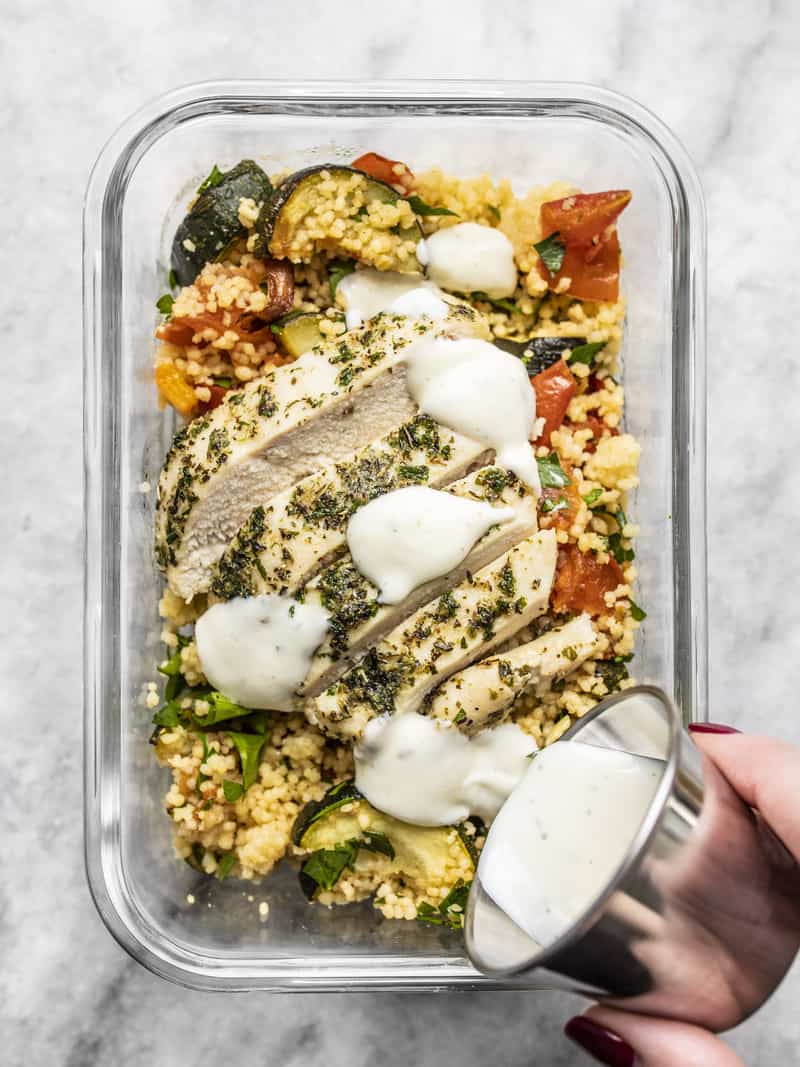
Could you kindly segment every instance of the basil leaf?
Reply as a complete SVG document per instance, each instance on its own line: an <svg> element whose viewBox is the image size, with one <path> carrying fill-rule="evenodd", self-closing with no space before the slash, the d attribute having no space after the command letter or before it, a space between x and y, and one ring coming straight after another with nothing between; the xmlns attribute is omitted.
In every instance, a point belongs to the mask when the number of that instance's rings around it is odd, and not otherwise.
<svg viewBox="0 0 800 1067"><path fill-rule="evenodd" d="M566 246L560 238L560 232L556 231L533 245L551 276L555 276L561 270L566 250Z"/></svg>
<svg viewBox="0 0 800 1067"><path fill-rule="evenodd" d="M179 647L168 660L157 666L157 670L164 675L171 677L180 673L181 663L181 650Z"/></svg>
<svg viewBox="0 0 800 1067"><path fill-rule="evenodd" d="M235 854L231 852L219 856L216 874L217 879L221 881L226 878L235 864L236 860Z"/></svg>
<svg viewBox="0 0 800 1067"><path fill-rule="evenodd" d="M208 702L210 706L208 714L203 716L192 713L192 722L202 729L210 728L218 723L235 718L248 717L252 714L250 710L235 703L216 690L215 689L198 697Z"/></svg>
<svg viewBox="0 0 800 1067"><path fill-rule="evenodd" d="M211 171L197 189L197 195L200 196L208 189L216 186L220 184L224 177L224 173L220 171L216 164L214 164Z"/></svg>
<svg viewBox="0 0 800 1067"><path fill-rule="evenodd" d="M174 289L178 287L178 281L176 273L174 269L171 269L168 276L168 283L170 288Z"/></svg>
<svg viewBox="0 0 800 1067"><path fill-rule="evenodd" d="M622 535L618 532L607 536L606 539L608 550L618 564L622 565L635 559L635 551L631 548L625 548L622 544Z"/></svg>
<svg viewBox="0 0 800 1067"><path fill-rule="evenodd" d="M337 288L343 277L355 271L355 265L353 261L333 261L329 267L329 285L331 300L335 298Z"/></svg>
<svg viewBox="0 0 800 1067"><path fill-rule="evenodd" d="M494 205L486 204L487 208L490 213L497 223L501 220L501 212L499 208Z"/></svg>
<svg viewBox="0 0 800 1067"><path fill-rule="evenodd" d="M470 294L472 300L478 300L487 302L496 309L512 313L518 310L517 306L512 301L507 299L491 298L487 293L480 291L476 291Z"/></svg>
<svg viewBox="0 0 800 1067"><path fill-rule="evenodd" d="M302 867L302 875L311 880L320 888L330 890L334 888L345 869L354 863L358 849L356 844L348 842L331 849L321 849L311 854Z"/></svg>
<svg viewBox="0 0 800 1067"><path fill-rule="evenodd" d="M221 388L230 389L234 383L231 377L222 376L213 378L213 383Z"/></svg>
<svg viewBox="0 0 800 1067"><path fill-rule="evenodd" d="M614 692L620 689L621 682L625 680L629 677L629 673L625 664L621 659L612 659L610 660L602 660L596 661L594 671L595 675L602 678L609 693Z"/></svg>
<svg viewBox="0 0 800 1067"><path fill-rule="evenodd" d="M459 879L437 907L424 901L418 906L416 918L421 922L431 925L442 925L454 930L462 929L470 884Z"/></svg>
<svg viewBox="0 0 800 1067"><path fill-rule="evenodd" d="M229 802L235 802L243 795L244 789L242 783L226 779L222 782L225 799Z"/></svg>
<svg viewBox="0 0 800 1067"><path fill-rule="evenodd" d="M201 762L201 766L206 763L212 752L209 749L206 735L202 733L201 737L203 752ZM206 774L200 770L198 771L196 782L196 789L199 793L200 786L206 781L210 780L211 776Z"/></svg>
<svg viewBox="0 0 800 1067"><path fill-rule="evenodd" d="M602 488L595 488L583 497L585 503L590 509L598 501L603 492Z"/></svg>
<svg viewBox="0 0 800 1067"><path fill-rule="evenodd" d="M571 365L581 363L590 366L593 364L596 354L604 348L607 342L593 342L575 347L567 359L567 363Z"/></svg>
<svg viewBox="0 0 800 1067"><path fill-rule="evenodd" d="M173 727L180 725L180 708L176 701L172 700L164 705L155 712L152 719L152 723L157 726Z"/></svg>
<svg viewBox="0 0 800 1067"><path fill-rule="evenodd" d="M647 613L630 598L629 599L631 610L631 616L637 621L642 621L647 617Z"/></svg>
<svg viewBox="0 0 800 1067"><path fill-rule="evenodd" d="M395 850L391 842L387 836L381 832L365 830L363 838L358 844L369 851L385 855L390 859L394 859L395 855Z"/></svg>
<svg viewBox="0 0 800 1067"><path fill-rule="evenodd" d="M236 748L240 758L242 773L242 784L244 793L254 784L257 779L261 753L266 745L268 739L266 735L256 735L238 732L228 732L228 736Z"/></svg>
<svg viewBox="0 0 800 1067"><path fill-rule="evenodd" d="M571 484L571 480L561 466L557 453L554 451L549 456L542 458L537 458L537 463L539 474L541 484L543 488L562 488Z"/></svg>
<svg viewBox="0 0 800 1067"><path fill-rule="evenodd" d="M444 207L430 205L417 195L411 195L405 198L416 215L423 216L448 216L459 217L456 213Z"/></svg>
<svg viewBox="0 0 800 1067"><path fill-rule="evenodd" d="M541 513L546 514L570 509L569 508L569 503L564 497L560 497L556 500L548 498L543 499L540 508Z"/></svg>
<svg viewBox="0 0 800 1067"><path fill-rule="evenodd" d="M171 314L174 302L174 299L171 294L163 294L156 302L156 307L159 312L165 316L169 316Z"/></svg>

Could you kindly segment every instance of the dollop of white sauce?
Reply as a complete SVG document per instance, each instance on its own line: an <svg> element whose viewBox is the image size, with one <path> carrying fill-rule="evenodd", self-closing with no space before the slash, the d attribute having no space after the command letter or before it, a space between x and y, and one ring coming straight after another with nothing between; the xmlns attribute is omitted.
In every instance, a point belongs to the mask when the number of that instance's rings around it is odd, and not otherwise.
<svg viewBox="0 0 800 1067"><path fill-rule="evenodd" d="M605 887L625 857L655 795L665 767L663 761L572 741L559 741L539 753L493 822L479 862L478 877L487 893L514 923L542 946L549 945L575 921Z"/></svg>
<svg viewBox="0 0 800 1067"><path fill-rule="evenodd" d="M369 267L344 276L339 283L336 292L338 301L345 308L345 322L348 330L355 328L381 312L386 312L415 318L426 317L437 320L446 317L448 306L437 286L417 275L409 275L396 272L382 272Z"/></svg>
<svg viewBox="0 0 800 1067"><path fill-rule="evenodd" d="M355 750L355 778L357 787L374 807L397 818L422 826L440 826L458 823L473 814L490 821L528 769L530 755L537 750L534 740L514 724L505 724L469 739L452 725L414 713L373 719L366 727L362 740Z"/></svg>
<svg viewBox="0 0 800 1067"><path fill-rule="evenodd" d="M195 633L198 654L203 671L210 683L227 697L249 708L292 711L296 704L295 693L308 673L313 655L327 632L329 614L318 605L305 604L274 595L260 595L213 604L196 622Z"/></svg>
<svg viewBox="0 0 800 1067"><path fill-rule="evenodd" d="M346 534L349 550L358 570L379 589L381 603L398 604L415 588L454 569L468 554L475 543L494 525L512 520L516 515L512 508L498 507L422 486L411 486L389 492L370 501L356 512L349 521Z"/></svg>
<svg viewBox="0 0 800 1067"><path fill-rule="evenodd" d="M419 261L426 265L428 277L445 290L465 293L480 291L495 299L511 296L517 287L518 276L511 242L505 234L498 230L472 222L465 222L439 230L426 239L424 260L417 254Z"/></svg>
<svg viewBox="0 0 800 1067"><path fill-rule="evenodd" d="M537 493L540 488L538 470L531 441L536 419L535 394L522 361L488 342L476 339L451 340L442 338L424 338L409 348L407 385L412 396L422 411L455 430L495 448L497 465L509 468Z"/></svg>

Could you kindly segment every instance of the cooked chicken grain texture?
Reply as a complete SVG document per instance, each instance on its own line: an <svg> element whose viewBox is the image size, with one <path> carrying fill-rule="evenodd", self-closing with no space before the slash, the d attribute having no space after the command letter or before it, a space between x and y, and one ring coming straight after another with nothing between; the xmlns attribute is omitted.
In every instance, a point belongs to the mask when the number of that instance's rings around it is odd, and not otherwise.
<svg viewBox="0 0 800 1067"><path fill-rule="evenodd" d="M360 737L367 722L376 715L417 711L428 693L452 674L466 667L478 656L493 651L547 609L555 569L557 542L554 530L545 530L526 538L509 551L414 613L369 650L365 657L317 698L306 702L306 716L328 734L352 741Z"/></svg>
<svg viewBox="0 0 800 1067"><path fill-rule="evenodd" d="M379 641L402 620L424 605L442 596L448 588L463 582L469 573L475 573L537 530L537 498L513 473L495 466L487 466L448 486L445 491L461 497L487 502L499 508L512 508L514 518L492 527L473 547L461 564L448 574L432 580L416 588L402 602L395 604L380 604L378 589L359 572L348 553L317 575L303 590L303 603L318 604L330 613L329 634L315 654L301 692L309 697L316 696L340 677L372 645Z"/></svg>
<svg viewBox="0 0 800 1067"><path fill-rule="evenodd" d="M155 542L156 557L172 591L187 601L209 589L215 567L225 548L256 505L265 503L317 469L322 456L333 464L415 416L416 410L406 388L402 362L405 349L422 335L489 338L487 322L467 303L452 302L444 320L414 320L384 314L348 334L346 339L326 342L287 365L230 394L214 412L189 424L176 434L159 481Z"/></svg>

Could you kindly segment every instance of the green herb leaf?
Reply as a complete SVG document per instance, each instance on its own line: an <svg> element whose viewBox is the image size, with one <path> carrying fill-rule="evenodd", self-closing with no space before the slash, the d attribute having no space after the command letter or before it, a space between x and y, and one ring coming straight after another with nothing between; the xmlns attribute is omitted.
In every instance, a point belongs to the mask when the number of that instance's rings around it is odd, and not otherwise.
<svg viewBox="0 0 800 1067"><path fill-rule="evenodd" d="M241 783L231 780L225 779L223 782L223 791L225 799L229 802L235 802L243 795L244 789Z"/></svg>
<svg viewBox="0 0 800 1067"><path fill-rule="evenodd" d="M252 714L251 710L235 703L216 690L212 690L197 695L196 699L203 699L210 705L208 714L202 716L192 713L192 720L193 724L204 730L216 725L221 722L236 718L248 717Z"/></svg>
<svg viewBox="0 0 800 1067"><path fill-rule="evenodd" d="M430 205L419 196L413 194L405 198L415 213L420 216L448 216L459 217L456 213L444 207Z"/></svg>
<svg viewBox="0 0 800 1067"><path fill-rule="evenodd" d="M201 767L204 765L211 754L211 750L209 749L206 735L202 733L201 737L203 752L201 762ZM211 776L199 770L197 775L196 786L197 791L199 792L200 786L206 781L210 780Z"/></svg>
<svg viewBox="0 0 800 1067"><path fill-rule="evenodd" d="M357 845L348 842L333 849L321 849L311 854L302 867L302 875L311 880L319 888L330 890L334 888L345 869L354 863L358 850Z"/></svg>
<svg viewBox="0 0 800 1067"><path fill-rule="evenodd" d="M483 291L475 291L470 294L471 299L478 301L483 301L487 302L496 309L510 313L515 313L518 309L516 305L513 301L507 299L493 298Z"/></svg>
<svg viewBox="0 0 800 1067"><path fill-rule="evenodd" d="M218 864L216 874L217 879L221 881L226 878L235 864L236 858L234 853L230 852L221 855L218 859Z"/></svg>
<svg viewBox="0 0 800 1067"><path fill-rule="evenodd" d="M197 189L197 195L200 196L208 189L216 186L220 184L224 177L224 173L219 170L216 164L214 164L211 171Z"/></svg>
<svg viewBox="0 0 800 1067"><path fill-rule="evenodd" d="M594 669L595 675L602 678L609 693L614 692L620 689L621 682L625 680L629 677L629 673L625 664L620 657L608 660L600 660L595 662Z"/></svg>
<svg viewBox="0 0 800 1067"><path fill-rule="evenodd" d="M619 565L635 560L635 551L631 548L625 548L622 543L622 535L618 532L607 536L606 541L609 552Z"/></svg>
<svg viewBox="0 0 800 1067"><path fill-rule="evenodd" d="M603 491L601 487L593 489L587 494L583 496L583 500L589 508L592 508L602 495Z"/></svg>
<svg viewBox="0 0 800 1067"><path fill-rule="evenodd" d="M395 850L391 842L386 835L380 832L366 830L361 841L357 843L362 847L369 851L385 855L390 859L394 859L395 855Z"/></svg>
<svg viewBox="0 0 800 1067"><path fill-rule="evenodd" d="M404 481L420 483L428 482L429 476L429 468L424 465L400 465L397 470L398 478Z"/></svg>
<svg viewBox="0 0 800 1067"><path fill-rule="evenodd" d="M466 720L467 716L465 709L461 708L457 713L453 719L453 724L458 724Z"/></svg>
<svg viewBox="0 0 800 1067"><path fill-rule="evenodd" d="M171 677L181 673L181 650L179 647L168 660L158 665L157 670L166 677Z"/></svg>
<svg viewBox="0 0 800 1067"><path fill-rule="evenodd" d="M163 294L156 302L156 307L159 312L165 316L169 316L171 314L174 302L174 299L171 294Z"/></svg>
<svg viewBox="0 0 800 1067"><path fill-rule="evenodd" d="M168 283L170 288L174 289L178 287L178 281L176 273L174 269L171 269L168 276Z"/></svg>
<svg viewBox="0 0 800 1067"><path fill-rule="evenodd" d="M218 377L213 377L213 383L221 388L228 389L232 388L234 383L232 377L222 376Z"/></svg>
<svg viewBox="0 0 800 1067"><path fill-rule="evenodd" d="M459 879L437 907L426 902L422 902L418 907L416 919L430 925L442 925L454 930L462 929L470 884Z"/></svg>
<svg viewBox="0 0 800 1067"><path fill-rule="evenodd" d="M596 354L605 347L606 342L592 342L578 346L573 349L567 359L567 363L571 365L581 363L590 366L593 364Z"/></svg>
<svg viewBox="0 0 800 1067"><path fill-rule="evenodd" d="M560 270L562 266L567 245L560 238L560 232L556 231L533 245L551 276L555 276Z"/></svg>
<svg viewBox="0 0 800 1067"><path fill-rule="evenodd" d="M631 616L637 621L642 621L647 617L647 613L630 598L629 599L631 610Z"/></svg>
<svg viewBox="0 0 800 1067"><path fill-rule="evenodd" d="M571 480L561 466L557 452L553 451L549 456L542 458L537 458L537 463L541 485L545 488L562 488L571 484Z"/></svg>
<svg viewBox="0 0 800 1067"><path fill-rule="evenodd" d="M242 784L244 793L252 786L257 779L261 754L268 740L266 735L249 734L238 732L229 732L228 736L238 751L242 770Z"/></svg>
<svg viewBox="0 0 800 1067"><path fill-rule="evenodd" d="M542 514L546 514L570 509L569 508L569 503L564 497L560 497L556 500L545 498L542 501L539 509Z"/></svg>
<svg viewBox="0 0 800 1067"><path fill-rule="evenodd" d="M499 208L491 204L486 204L487 208L490 213L497 223L501 220L501 212Z"/></svg>
<svg viewBox="0 0 800 1067"><path fill-rule="evenodd" d="M152 723L157 726L173 727L180 725L180 708L176 701L172 700L164 705L155 712L152 719Z"/></svg>
<svg viewBox="0 0 800 1067"><path fill-rule="evenodd" d="M329 267L329 285L331 300L335 299L336 290L343 277L355 271L355 265L353 261L333 261Z"/></svg>

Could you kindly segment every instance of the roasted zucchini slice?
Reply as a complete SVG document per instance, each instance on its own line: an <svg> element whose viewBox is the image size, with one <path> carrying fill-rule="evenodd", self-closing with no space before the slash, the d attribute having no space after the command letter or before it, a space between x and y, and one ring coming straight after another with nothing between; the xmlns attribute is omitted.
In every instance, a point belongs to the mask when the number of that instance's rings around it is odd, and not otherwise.
<svg viewBox="0 0 800 1067"><path fill-rule="evenodd" d="M273 187L266 173L252 160L243 160L226 173L212 172L214 179L198 197L176 231L171 250L171 266L180 285L185 286L192 283L206 263L221 259L233 243L247 232L238 217L241 198L249 198L261 205L264 212L272 197Z"/></svg>
<svg viewBox="0 0 800 1067"><path fill-rule="evenodd" d="M496 338L493 343L498 347L522 359L531 377L545 370L562 358L564 352L586 344L586 338L566 337L538 337L523 341L519 341Z"/></svg>
<svg viewBox="0 0 800 1067"><path fill-rule="evenodd" d="M271 255L296 262L307 262L315 252L324 251L358 260L379 269L419 274L422 270L416 254L416 247L423 234L412 208L391 186L351 167L331 164L307 168L290 175L279 186L265 215L263 236ZM334 221L330 222L335 200L337 204ZM392 210L380 211L381 206L387 206ZM332 211L325 211L328 203Z"/></svg>
<svg viewBox="0 0 800 1067"><path fill-rule="evenodd" d="M460 827L421 827L404 822L378 811L363 798L351 780L332 787L321 801L309 804L299 815L292 834L294 844L311 852L300 871L300 883L307 897L312 900L320 891L333 889L344 870L369 860L369 853L383 857L375 867L376 886L390 876L400 876L406 884L423 893L433 887L451 887L458 879L469 880L474 872L477 856L469 835Z"/></svg>
<svg viewBox="0 0 800 1067"><path fill-rule="evenodd" d="M296 358L317 345L324 342L325 338L319 328L320 321L326 316L312 312L296 311L284 316L272 325L272 331L278 339L281 346L288 355Z"/></svg>

